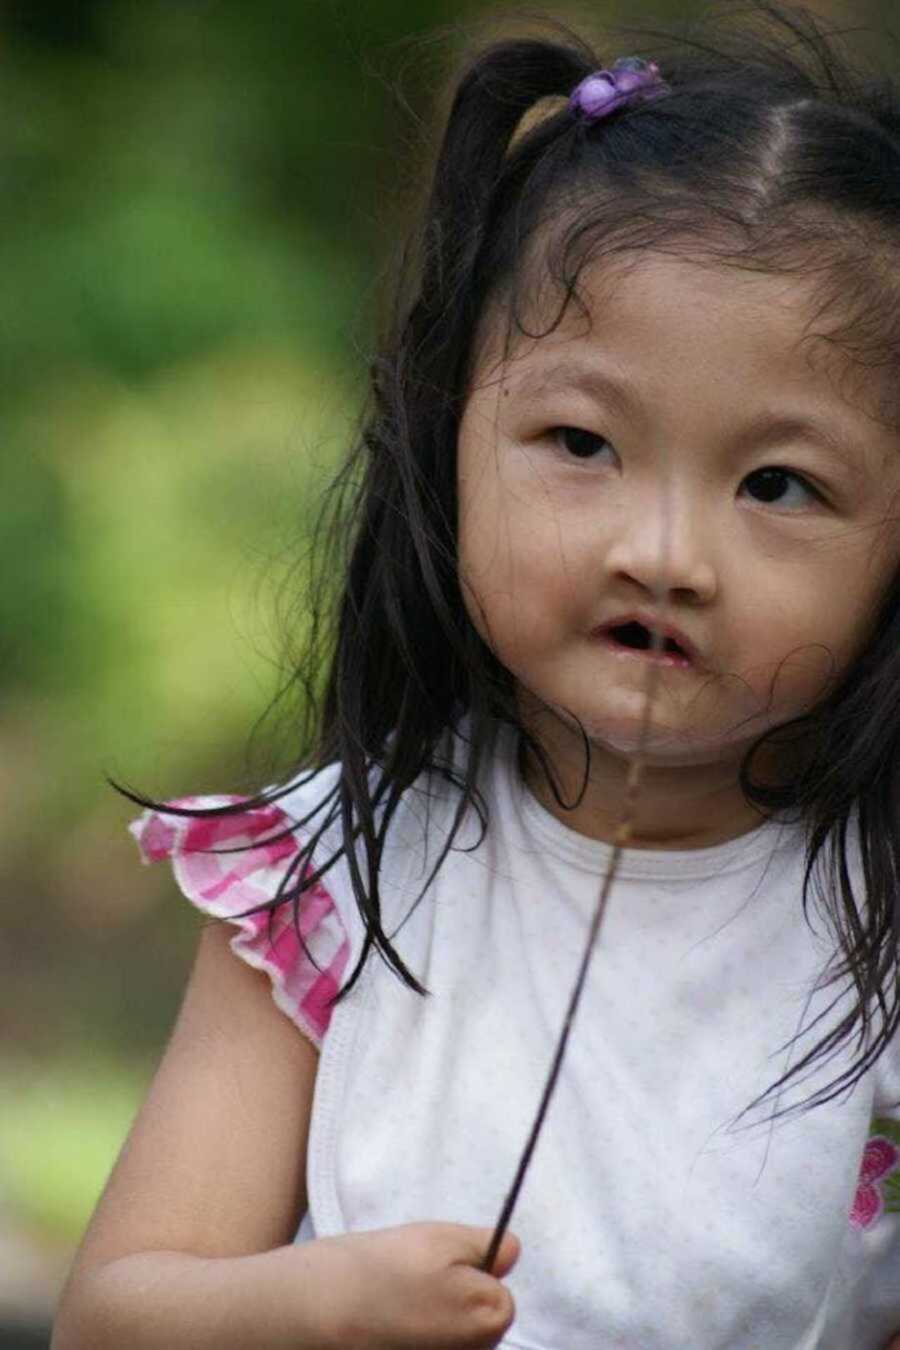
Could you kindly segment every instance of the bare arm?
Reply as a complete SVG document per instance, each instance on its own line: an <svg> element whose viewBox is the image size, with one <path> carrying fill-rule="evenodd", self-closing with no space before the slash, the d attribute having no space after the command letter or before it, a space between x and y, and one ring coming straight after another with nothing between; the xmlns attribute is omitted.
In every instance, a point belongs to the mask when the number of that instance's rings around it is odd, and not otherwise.
<svg viewBox="0 0 900 1350"><path fill-rule="evenodd" d="M229 1263L210 1265L197 1258L244 1258L290 1243L306 1206L305 1165L310 1113L318 1053L273 1002L268 977L238 961L228 946L235 928L218 924L204 928L182 1007L168 1047L79 1248L60 1303L54 1346L120 1347L125 1343L113 1327L93 1329L90 1310L111 1297L110 1264L129 1257L130 1264L119 1267L137 1303L141 1301L141 1278L147 1282L147 1296L157 1308L162 1290L150 1291L155 1276L146 1263L148 1254L170 1253L159 1269L176 1283L173 1266L179 1253L189 1256L205 1304L213 1277L227 1274ZM203 1345L205 1341L162 1337L157 1344ZM89 1339L80 1339L74 1327L92 1326ZM143 1271L134 1258L143 1253Z"/></svg>

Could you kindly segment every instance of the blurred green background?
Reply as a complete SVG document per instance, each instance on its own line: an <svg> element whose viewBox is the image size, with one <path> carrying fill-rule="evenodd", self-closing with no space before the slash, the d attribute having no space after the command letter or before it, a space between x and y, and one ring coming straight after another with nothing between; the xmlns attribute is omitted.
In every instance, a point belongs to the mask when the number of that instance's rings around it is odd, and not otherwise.
<svg viewBox="0 0 900 1350"><path fill-rule="evenodd" d="M177 897L166 867L142 868L125 824L136 813L104 783L105 773L157 796L246 789L264 778L256 750L292 756L289 727L281 746L250 735L277 690L283 613L303 614L300 572L321 492L360 407L382 276L402 233L435 95L459 40L436 30L504 12L475 0L291 0L96 0L85 3L0 3L0 403L4 441L0 462L0 872L3 878L0 974L0 1319L19 1324L48 1318L63 1273L167 1037L191 960L199 920ZM691 3L627 4L546 5L545 12L600 22L694 13ZM852 8L858 22L878 16L875 2Z"/></svg>

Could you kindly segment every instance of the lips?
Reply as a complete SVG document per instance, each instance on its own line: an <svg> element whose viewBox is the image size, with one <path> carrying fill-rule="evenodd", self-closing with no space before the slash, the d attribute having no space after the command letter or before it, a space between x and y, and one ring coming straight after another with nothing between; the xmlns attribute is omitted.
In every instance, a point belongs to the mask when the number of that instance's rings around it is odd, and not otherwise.
<svg viewBox="0 0 900 1350"><path fill-rule="evenodd" d="M613 618L594 630L594 636L603 637L618 647L673 660L680 658L682 663L699 664L699 655L693 643L680 629L670 624L661 624L651 615L640 612L631 612ZM654 629L663 635L664 645L661 653L652 653Z"/></svg>

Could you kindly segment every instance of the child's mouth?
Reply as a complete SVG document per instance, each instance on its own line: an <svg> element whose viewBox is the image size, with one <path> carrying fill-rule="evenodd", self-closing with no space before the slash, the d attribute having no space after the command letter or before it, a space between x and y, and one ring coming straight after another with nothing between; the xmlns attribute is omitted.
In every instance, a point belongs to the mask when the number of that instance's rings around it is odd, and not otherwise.
<svg viewBox="0 0 900 1350"><path fill-rule="evenodd" d="M594 634L617 656L628 658L638 658L654 661L662 665L675 668L690 668L692 663L690 658L674 639L665 638L662 650L652 650L653 635L646 626L638 622L629 622L599 631Z"/></svg>

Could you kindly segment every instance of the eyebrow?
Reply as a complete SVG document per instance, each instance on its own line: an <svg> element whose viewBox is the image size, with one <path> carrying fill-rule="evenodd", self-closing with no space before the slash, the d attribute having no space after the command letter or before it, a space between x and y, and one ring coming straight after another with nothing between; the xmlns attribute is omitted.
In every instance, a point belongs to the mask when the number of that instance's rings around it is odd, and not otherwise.
<svg viewBox="0 0 900 1350"><path fill-rule="evenodd" d="M763 411L740 426L732 439L735 451L754 446L764 449L786 439L799 439L815 444L829 452L854 474L862 475L866 472L864 446L857 440L849 441L833 433L825 421L806 415ZM518 391L527 406L548 395L565 390L578 390L624 418L640 406L640 397L633 383L626 376L615 376L593 365L586 366L576 362L562 362L528 378L528 385Z"/></svg>
<svg viewBox="0 0 900 1350"><path fill-rule="evenodd" d="M531 403L547 395L567 389L576 389L589 395L597 401L613 407L615 411L624 415L640 404L640 400L635 388L626 377L615 377L594 366L585 366L576 362L563 362L545 369L536 377L529 377L527 388L523 391L525 402Z"/></svg>

